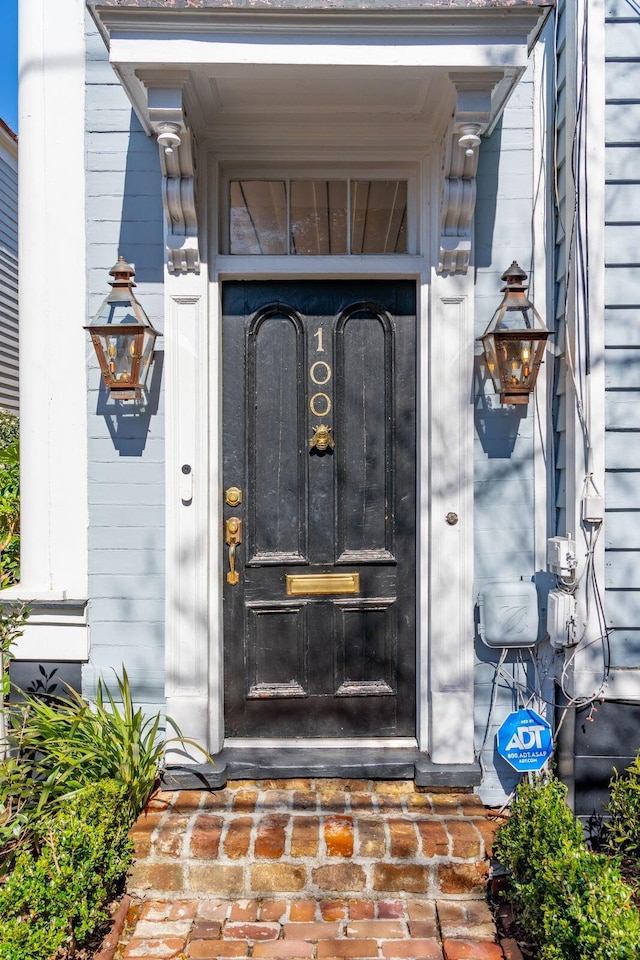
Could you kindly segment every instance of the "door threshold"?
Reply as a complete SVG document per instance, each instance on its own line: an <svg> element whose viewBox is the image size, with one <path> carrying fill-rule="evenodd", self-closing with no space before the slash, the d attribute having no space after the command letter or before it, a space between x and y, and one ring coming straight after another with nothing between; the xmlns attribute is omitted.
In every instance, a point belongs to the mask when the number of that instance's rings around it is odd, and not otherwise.
<svg viewBox="0 0 640 960"><path fill-rule="evenodd" d="M462 764L434 764L426 754L413 747L383 746L327 746L320 749L308 742L302 746L268 746L254 742L249 746L226 745L213 759L215 764L198 764L167 767L162 776L162 787L167 790L220 789L229 780L298 779L321 779L414 780L416 785L438 789L466 790L481 783L480 763Z"/></svg>
<svg viewBox="0 0 640 960"><path fill-rule="evenodd" d="M365 748L386 749L418 749L418 743L416 737L388 738L342 738L329 737L325 738L308 738L304 739L296 738L225 738L223 747L233 749L258 748L263 749L280 748L324 750L329 749L346 749L351 748L360 750Z"/></svg>

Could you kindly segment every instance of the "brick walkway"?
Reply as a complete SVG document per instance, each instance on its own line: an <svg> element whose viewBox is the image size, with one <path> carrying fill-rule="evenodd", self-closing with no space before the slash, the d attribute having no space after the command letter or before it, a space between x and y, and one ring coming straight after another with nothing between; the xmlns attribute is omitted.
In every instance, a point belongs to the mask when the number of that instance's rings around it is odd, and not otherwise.
<svg viewBox="0 0 640 960"><path fill-rule="evenodd" d="M236 781L219 791L158 794L132 830L137 855L127 888L135 900L116 956L123 960L157 958L352 958L432 958L438 960L516 960L520 956L513 942L498 943L494 923L485 899L488 864L495 827L478 798L471 794L430 793L405 781L298 780L294 781Z"/></svg>

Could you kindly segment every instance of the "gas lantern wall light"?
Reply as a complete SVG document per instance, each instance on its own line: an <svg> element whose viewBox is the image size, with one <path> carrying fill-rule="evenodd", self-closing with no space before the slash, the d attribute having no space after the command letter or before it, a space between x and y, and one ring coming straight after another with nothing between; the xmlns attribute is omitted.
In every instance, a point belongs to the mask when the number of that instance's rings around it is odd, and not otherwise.
<svg viewBox="0 0 640 960"><path fill-rule="evenodd" d="M552 331L547 328L533 305L526 295L527 275L514 260L501 278L505 283L503 300L482 336L478 338L482 343L488 368L493 381L495 392L500 394L500 403L505 404L527 404L529 396L533 391L545 348L545 344Z"/></svg>
<svg viewBox="0 0 640 960"><path fill-rule="evenodd" d="M134 270L121 256L109 272L114 279L110 282L112 289L95 316L85 328L89 332L99 363L104 384L113 400L141 400L153 357L155 338L161 334L152 326L145 312L132 291Z"/></svg>

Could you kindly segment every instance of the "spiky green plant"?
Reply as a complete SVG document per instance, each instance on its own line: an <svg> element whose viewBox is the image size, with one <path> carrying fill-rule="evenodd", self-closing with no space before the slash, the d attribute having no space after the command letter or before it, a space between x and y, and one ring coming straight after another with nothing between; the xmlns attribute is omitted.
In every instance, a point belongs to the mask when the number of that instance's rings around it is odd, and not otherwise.
<svg viewBox="0 0 640 960"><path fill-rule="evenodd" d="M116 677L118 696L114 695L102 681L98 682L95 701L89 702L71 688L64 698L50 701L27 695L19 711L13 714L9 738L15 752L20 756L25 775L32 782L34 791L33 813L37 816L45 807L67 799L90 783L103 779L111 779L125 788L132 819L141 812L156 782L167 744L177 741L197 746L184 739L173 722L167 718L167 723L177 734L167 740L160 728L161 718L159 713L150 716L134 704L128 675L123 667L122 677Z"/></svg>

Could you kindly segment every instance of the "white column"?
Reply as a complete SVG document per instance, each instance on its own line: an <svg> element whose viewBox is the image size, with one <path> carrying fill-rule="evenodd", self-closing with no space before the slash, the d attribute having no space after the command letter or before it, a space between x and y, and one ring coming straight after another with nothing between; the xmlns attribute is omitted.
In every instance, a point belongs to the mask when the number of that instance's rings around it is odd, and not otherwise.
<svg viewBox="0 0 640 960"><path fill-rule="evenodd" d="M87 590L87 498L85 314L84 113L84 0L19 0L19 190L21 465L21 518L22 576L20 587L10 591L30 599L85 598Z"/></svg>
<svg viewBox="0 0 640 960"><path fill-rule="evenodd" d="M210 449L217 450L217 417L209 411L209 340L216 342L216 335L211 336L207 296L208 270L200 265L200 242L206 235L206 188L202 188L198 211L196 205L192 144L181 113L181 92L174 98L170 89L150 92L150 100L159 111L164 101L172 110L181 142L167 155L166 116L159 120L157 131L163 177L163 192L167 262L164 281L165 311L166 486L166 608L165 649L167 714L177 723L183 735L214 753L221 747L217 734L210 735L210 668L220 638L215 613L210 607L212 578L218 589L217 566L212 559L211 513L212 487L218 492L218 478L210 466ZM169 762L204 762L202 752L188 748L169 752ZM199 160L206 169L206 156L201 152ZM213 536L214 550L219 548L219 540Z"/></svg>
<svg viewBox="0 0 640 960"><path fill-rule="evenodd" d="M431 494L427 512L423 508L422 539L429 544L430 568L429 613L429 667L430 689L429 750L431 761L440 764L468 764L474 762L473 660L474 638L472 582L473 574L473 399L473 280L471 272L468 276L433 276L431 297L430 350L431 415L430 448Z"/></svg>
<svg viewBox="0 0 640 960"><path fill-rule="evenodd" d="M208 747L209 735L209 612L208 608L209 500L209 436L207 364L208 356L208 320L203 278L193 274L176 275L165 272L166 494L167 498L166 531L166 712L179 725L182 735ZM195 751L191 758L201 763L204 757ZM170 755L172 762L183 762L185 757Z"/></svg>

